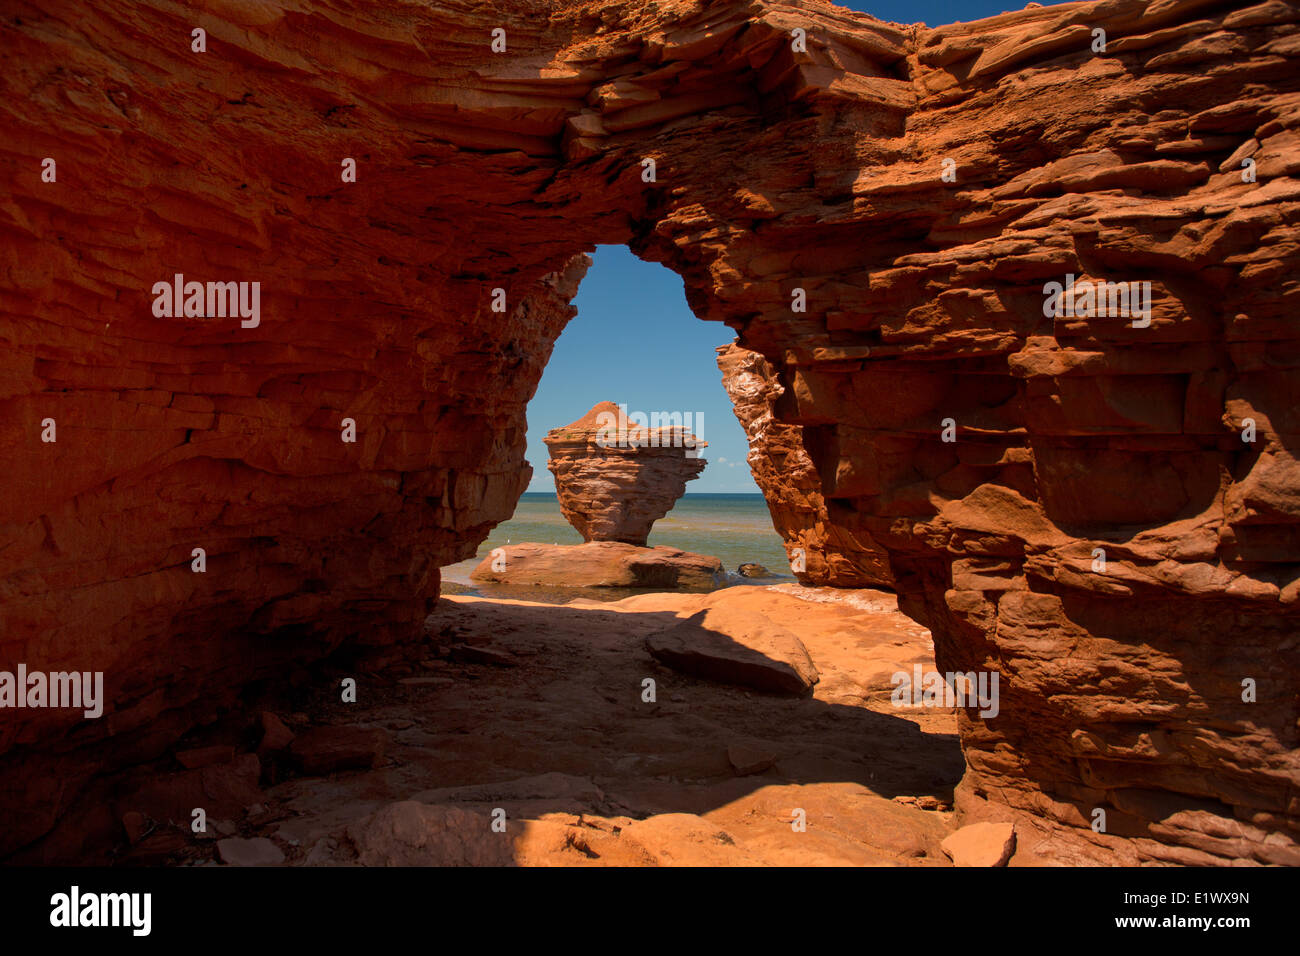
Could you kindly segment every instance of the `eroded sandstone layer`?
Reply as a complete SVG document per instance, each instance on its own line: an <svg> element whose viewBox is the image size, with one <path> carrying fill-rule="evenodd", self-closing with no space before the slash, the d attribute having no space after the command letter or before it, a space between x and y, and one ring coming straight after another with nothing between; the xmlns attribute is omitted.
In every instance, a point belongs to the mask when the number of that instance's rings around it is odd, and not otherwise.
<svg viewBox="0 0 1300 956"><path fill-rule="evenodd" d="M548 432L544 439L550 455L547 467L554 475L560 511L586 542L602 541L619 542L644 547L654 522L666 515L685 491L686 482L697 478L708 463L698 452L708 444L683 427L654 427L628 420L627 413L613 402L600 402L579 420Z"/></svg>
<svg viewBox="0 0 1300 956"><path fill-rule="evenodd" d="M711 590L725 584L726 574L718 558L661 546L652 548L641 547L615 541L594 541L578 545L549 545L534 543L507 545L494 549L471 573L471 580L500 584L571 588L640 588L660 590Z"/></svg>
<svg viewBox="0 0 1300 956"><path fill-rule="evenodd" d="M731 325L769 388L772 429L751 434L759 476L791 454L794 432L820 482L764 481L802 496L771 507L789 544L809 542L811 575L888 573L906 610L933 631L940 671L996 669L1003 681L999 716L959 715L968 772L958 794L962 819L1017 818L1019 839L1057 861L1298 862L1300 544L1297 277L1300 272L1300 8L1284 0L1068 3L935 29L886 24L821 2L457 2L85 3L19 1L6 6L0 166L10 189L0 205L0 457L0 662L106 672L106 717L89 722L66 710L5 711L0 728L0 854L40 839L99 766L144 761L236 697L242 684L348 641L385 642L416 631L438 591L438 566L466 558L527 486L523 414L594 243L620 243L681 273L695 313ZM155 317L152 288L179 273L200 281L261 282L261 321ZM1044 284L1077 279L1151 284L1151 322L1044 314ZM490 50L493 28L507 30L507 53Z"/></svg>
<svg viewBox="0 0 1300 956"><path fill-rule="evenodd" d="M803 443L803 427L780 421L775 414L776 402L785 391L770 363L760 354L733 343L718 349L718 364L734 410L751 446L747 458L753 477L764 494L775 526L783 532L791 568L803 584L843 587L894 586L887 551L866 534L857 534L829 519L821 478Z"/></svg>

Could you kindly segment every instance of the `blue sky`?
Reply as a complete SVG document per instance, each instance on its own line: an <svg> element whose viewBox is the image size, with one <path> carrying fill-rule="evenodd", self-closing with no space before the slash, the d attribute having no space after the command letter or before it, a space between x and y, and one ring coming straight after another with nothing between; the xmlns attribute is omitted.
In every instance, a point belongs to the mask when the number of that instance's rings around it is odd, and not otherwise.
<svg viewBox="0 0 1300 956"><path fill-rule="evenodd" d="M956 22L974 20L996 15L1003 12L1023 9L1029 0L832 0L842 6L869 13L882 20L904 23L924 23L930 26L941 26ZM1044 6L1054 5L1043 1Z"/></svg>
<svg viewBox="0 0 1300 956"><path fill-rule="evenodd" d="M535 470L529 491L554 491L553 477L546 469L547 451L542 439L547 430L575 421L600 400L627 404L629 411L681 411L703 416L702 438L710 443L704 454L709 463L701 477L687 484L688 493L758 492L745 463L747 448L743 432L733 414L715 362L715 347L733 341L734 332L723 324L696 320L686 304L681 279L663 266L638 260L624 247L601 246L574 302L579 312L560 337L528 412L528 458ZM853 0L840 4L887 20L936 26L981 18L1024 6L1011 0Z"/></svg>

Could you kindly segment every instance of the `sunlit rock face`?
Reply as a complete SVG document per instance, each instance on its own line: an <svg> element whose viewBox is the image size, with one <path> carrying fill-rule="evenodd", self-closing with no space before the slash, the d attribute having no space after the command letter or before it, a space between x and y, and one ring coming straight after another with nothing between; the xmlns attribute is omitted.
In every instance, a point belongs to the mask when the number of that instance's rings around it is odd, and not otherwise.
<svg viewBox="0 0 1300 956"><path fill-rule="evenodd" d="M684 413L676 412L677 425L652 427L650 422L629 421L629 412L610 402L601 402L574 423L549 431L544 440L551 455L547 466L554 476L561 512L586 541L614 541L644 547L654 522L665 516L685 491L686 482L698 477L708 462L698 454L707 444L680 423Z"/></svg>
<svg viewBox="0 0 1300 956"><path fill-rule="evenodd" d="M733 327L748 358L728 370L768 381L750 457L772 506L788 548L805 547L811 581L888 574L906 610L933 630L940 671L997 671L1002 695L996 718L963 711L963 818L1015 818L1023 847L1063 861L1297 862L1300 545L1297 278L1300 273L1300 15L1292 4L1106 2L1035 8L940 29L886 24L821 2L475 4L360 0L344 10L303 0L261 5L51 0L6 11L0 162L10 189L0 208L0 454L0 662L105 673L106 716L89 722L70 710L4 711L0 735L0 854L38 840L97 770L153 755L237 697L241 684L349 642L385 642L415 633L438 591L438 566L468 557L527 485L524 413L595 243L620 243L681 273L695 314ZM260 282L259 320L156 315L154 286L179 274L199 282ZM1147 316L1047 308L1045 287L1074 281L1150 292ZM507 30L507 52L491 51L493 28Z"/></svg>
<svg viewBox="0 0 1300 956"><path fill-rule="evenodd" d="M784 536L792 570L803 584L852 588L873 587L894 587L887 551L866 534L855 533L829 519L822 479L804 444L802 426L779 421L773 410L784 390L772 365L760 354L733 343L718 349L718 365L737 417L751 445L747 463L766 500L774 523Z"/></svg>

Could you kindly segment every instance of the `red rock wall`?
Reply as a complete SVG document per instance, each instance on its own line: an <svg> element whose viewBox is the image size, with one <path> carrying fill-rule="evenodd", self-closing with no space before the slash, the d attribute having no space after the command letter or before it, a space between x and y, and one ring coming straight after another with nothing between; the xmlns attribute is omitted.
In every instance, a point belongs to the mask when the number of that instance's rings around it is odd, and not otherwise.
<svg viewBox="0 0 1300 956"><path fill-rule="evenodd" d="M782 532L791 569L801 583L812 586L893 588L888 552L867 535L853 533L829 517L821 476L803 443L803 427L778 420L773 411L784 391L771 364L760 354L733 343L718 349L718 362L733 408L750 444L748 459L751 472L765 497L775 527Z"/></svg>
<svg viewBox="0 0 1300 956"><path fill-rule="evenodd" d="M470 3L97 4L51 1L8 6L0 168L12 189L0 206L0 449L8 468L0 515L0 661L107 671L109 716L80 724L48 712L0 721L0 813L19 822L0 836L0 853L38 837L96 766L150 754L237 693L240 682L349 640L384 641L415 631L437 590L437 566L466 557L525 488L524 413L594 243L621 242L681 273L696 314L729 323L770 372L777 440L756 443L758 476L796 428L821 484L821 505L772 506L789 540L817 513L829 566L864 567L883 551L906 609L934 630L940 670L996 668L1002 677L1000 716L962 719L968 771L959 796L967 816L1013 815L1045 838L1036 851L1063 859L1300 862L1296 684L1300 530L1296 444L1300 9L1288 2L1083 3L1035 9L937 30L886 25L822 3L556 3L489 9ZM199 280L261 281L261 324L154 318L150 287L178 272ZM1153 284L1153 322L1044 318L1042 285L1068 274ZM188 569L194 546L208 549L206 575ZM489 51L495 26L507 29L509 53ZM1088 828L1094 807L1108 810L1108 834ZM357 443L339 441L341 418L356 419ZM58 443L39 441L44 418L58 420ZM357 182L340 182L342 158L357 159ZM193 27L207 29L207 53L190 51ZM791 52L794 27L808 30L808 53ZM1258 682L1258 702L1240 701L1245 677ZM57 182L40 180L45 156L57 159ZM1094 28L1106 30L1106 54L1090 52ZM641 181L644 157L656 159L656 183ZM1095 547L1108 554L1106 574L1091 571ZM496 287L507 289L507 312L491 311ZM1242 182L1241 159L1254 159L1257 181Z"/></svg>

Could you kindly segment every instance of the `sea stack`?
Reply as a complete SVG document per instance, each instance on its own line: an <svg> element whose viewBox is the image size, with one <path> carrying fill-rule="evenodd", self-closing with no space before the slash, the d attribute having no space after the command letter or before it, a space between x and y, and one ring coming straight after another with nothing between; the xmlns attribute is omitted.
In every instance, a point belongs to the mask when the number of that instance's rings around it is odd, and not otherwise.
<svg viewBox="0 0 1300 956"><path fill-rule="evenodd" d="M614 541L645 547L653 523L668 513L684 492L686 482L698 477L708 463L698 453L707 443L698 439L686 426L674 422L657 428L628 416L625 407L602 401L574 423L550 431L544 439L550 453L548 468L554 475L561 512L587 542Z"/></svg>

